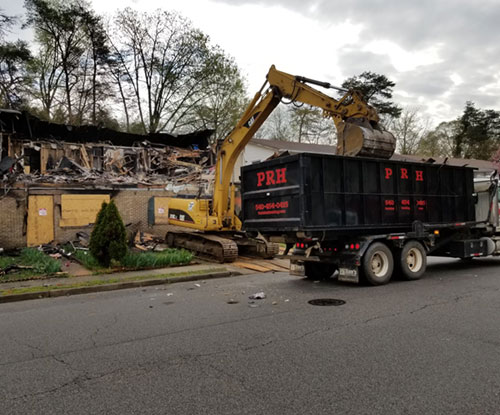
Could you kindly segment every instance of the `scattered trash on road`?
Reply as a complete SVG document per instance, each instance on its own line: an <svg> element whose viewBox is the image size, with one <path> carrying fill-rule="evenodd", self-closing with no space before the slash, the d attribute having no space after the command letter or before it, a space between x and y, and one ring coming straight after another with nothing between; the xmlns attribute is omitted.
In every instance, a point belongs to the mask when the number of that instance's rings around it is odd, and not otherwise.
<svg viewBox="0 0 500 415"><path fill-rule="evenodd" d="M237 304L240 302L238 301L233 299L229 299L227 302L227 304Z"/></svg>
<svg viewBox="0 0 500 415"><path fill-rule="evenodd" d="M201 287L201 285L197 283L193 285L197 286L195 287Z"/></svg>
<svg viewBox="0 0 500 415"><path fill-rule="evenodd" d="M266 296L264 292L259 292L254 294L250 296L249 295L249 299L265 299L266 297Z"/></svg>

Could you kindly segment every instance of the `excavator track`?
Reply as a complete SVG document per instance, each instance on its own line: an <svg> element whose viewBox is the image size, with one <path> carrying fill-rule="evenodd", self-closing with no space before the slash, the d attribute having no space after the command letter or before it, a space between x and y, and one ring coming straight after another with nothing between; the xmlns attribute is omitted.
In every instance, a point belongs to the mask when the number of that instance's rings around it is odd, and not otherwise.
<svg viewBox="0 0 500 415"><path fill-rule="evenodd" d="M279 244L266 241L263 237L249 237L245 235L235 234L233 238L237 244L239 253L240 256L245 255L254 257L258 257L266 259L270 259L274 257L279 254Z"/></svg>
<svg viewBox="0 0 500 415"><path fill-rule="evenodd" d="M212 234L208 234L199 232L183 232L169 231L166 236L166 242L168 246L182 248L195 252L199 255L208 257L221 263L228 262L233 262L238 256L238 246L233 240Z"/></svg>

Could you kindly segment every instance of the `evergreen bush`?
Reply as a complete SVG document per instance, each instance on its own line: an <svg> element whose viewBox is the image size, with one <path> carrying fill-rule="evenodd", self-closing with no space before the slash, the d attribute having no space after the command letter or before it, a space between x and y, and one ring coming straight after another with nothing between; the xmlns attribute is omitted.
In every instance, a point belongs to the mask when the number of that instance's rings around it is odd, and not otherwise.
<svg viewBox="0 0 500 415"><path fill-rule="evenodd" d="M119 261L127 254L126 230L117 208L113 200L109 204L103 203L101 209L97 215L95 224L90 239L90 253L98 260L99 264L106 267L110 266L112 260Z"/></svg>

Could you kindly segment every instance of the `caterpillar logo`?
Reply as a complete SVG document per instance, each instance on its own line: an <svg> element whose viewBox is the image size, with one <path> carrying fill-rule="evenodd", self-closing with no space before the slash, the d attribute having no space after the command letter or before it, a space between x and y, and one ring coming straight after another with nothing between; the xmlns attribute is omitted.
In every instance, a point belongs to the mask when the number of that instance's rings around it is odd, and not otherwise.
<svg viewBox="0 0 500 415"><path fill-rule="evenodd" d="M257 187L260 187L265 184L266 186L278 184L282 184L287 183L286 176L286 167L278 169L273 170L269 170L262 172L257 172Z"/></svg>

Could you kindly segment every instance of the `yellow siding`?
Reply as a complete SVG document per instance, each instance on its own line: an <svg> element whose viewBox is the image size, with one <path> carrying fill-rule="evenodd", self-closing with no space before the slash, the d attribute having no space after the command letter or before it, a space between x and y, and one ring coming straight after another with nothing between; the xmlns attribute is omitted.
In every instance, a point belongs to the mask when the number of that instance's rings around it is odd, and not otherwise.
<svg viewBox="0 0 500 415"><path fill-rule="evenodd" d="M28 246L34 246L49 243L54 240L53 196L38 195L36 196L29 196L28 203L27 243Z"/></svg>
<svg viewBox="0 0 500 415"><path fill-rule="evenodd" d="M157 224L168 224L168 202L169 198L165 197L155 197L154 200L154 223Z"/></svg>
<svg viewBox="0 0 500 415"><path fill-rule="evenodd" d="M77 227L89 225L95 222L96 216L100 209L103 202L109 203L110 199L109 195L91 195L87 194L81 195L63 194L61 197L61 217L59 223L59 227Z"/></svg>

